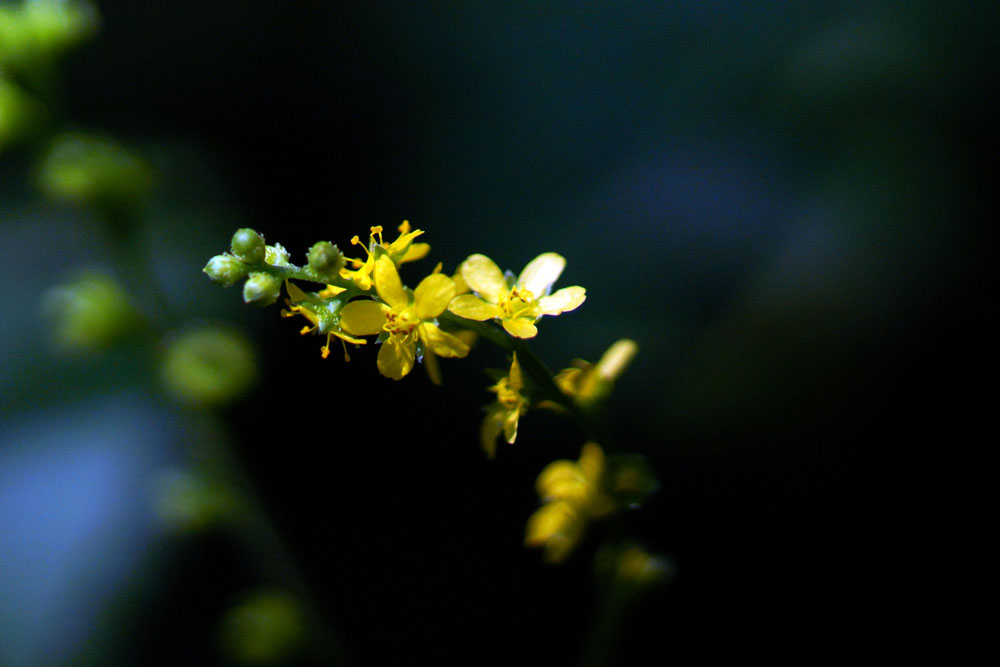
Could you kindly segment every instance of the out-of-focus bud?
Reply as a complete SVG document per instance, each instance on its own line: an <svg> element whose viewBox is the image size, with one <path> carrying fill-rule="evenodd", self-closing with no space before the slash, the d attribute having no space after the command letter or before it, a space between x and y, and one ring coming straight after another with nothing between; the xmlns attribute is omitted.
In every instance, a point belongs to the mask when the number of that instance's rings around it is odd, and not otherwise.
<svg viewBox="0 0 1000 667"><path fill-rule="evenodd" d="M326 279L331 279L335 277L344 264L344 257L337 246L329 242L321 241L313 245L308 252L308 265L320 277Z"/></svg>
<svg viewBox="0 0 1000 667"><path fill-rule="evenodd" d="M235 663L245 665L266 665L285 664L303 649L306 638L305 616L297 599L290 594L282 591L261 591L253 594L240 604L228 611L222 620L221 635L222 648L227 657Z"/></svg>
<svg viewBox="0 0 1000 667"><path fill-rule="evenodd" d="M205 326L175 335L167 341L161 369L162 379L167 390L177 398L187 403L205 407L216 406L230 401L247 390L256 379L257 365L254 352L250 344L243 335L231 329L218 326Z"/></svg>
<svg viewBox="0 0 1000 667"><path fill-rule="evenodd" d="M131 300L120 284L106 274L93 272L88 273L73 281L51 288L43 299L44 310L52 324L54 342L57 347L67 352L90 352L106 348L132 331L139 321L139 316Z"/></svg>
<svg viewBox="0 0 1000 667"><path fill-rule="evenodd" d="M597 574L614 587L613 593L633 596L668 580L674 572L674 566L667 558L650 553L640 546L630 543L614 545L604 545L595 556L594 566Z"/></svg>
<svg viewBox="0 0 1000 667"><path fill-rule="evenodd" d="M254 304L260 306L265 306L273 304L280 295L282 280L267 273L259 272L255 272L250 274L244 286L243 294L244 300L247 304Z"/></svg>
<svg viewBox="0 0 1000 667"><path fill-rule="evenodd" d="M247 228L243 228L236 231L232 237L231 246L233 254L245 262L252 264L260 264L265 259L265 244L264 237L253 229Z"/></svg>
<svg viewBox="0 0 1000 667"><path fill-rule="evenodd" d="M41 160L37 176L40 189L53 198L79 204L118 208L136 206L145 200L152 188L153 174L151 167L142 159L111 140L77 133L70 133L58 137Z"/></svg>
<svg viewBox="0 0 1000 667"><path fill-rule="evenodd" d="M223 254L212 257L203 270L205 274L214 281L218 282L228 287L248 275L248 269L244 263L227 254Z"/></svg>
<svg viewBox="0 0 1000 667"><path fill-rule="evenodd" d="M160 474L156 480L155 497L156 510L162 520L171 527L180 530L198 531L223 521L238 511L239 502L234 491L222 481L180 469L169 469Z"/></svg>
<svg viewBox="0 0 1000 667"><path fill-rule="evenodd" d="M644 500L658 488L658 482L652 469L645 457L638 454L622 454L614 454L609 461L609 473L606 480L607 489L611 494L618 506L630 508L638 508Z"/></svg>
<svg viewBox="0 0 1000 667"><path fill-rule="evenodd" d="M29 96L24 93L14 84L0 77L0 150L20 139L29 132L38 119L45 111Z"/></svg>
<svg viewBox="0 0 1000 667"><path fill-rule="evenodd" d="M94 33L99 25L99 16L93 5L82 0L25 0L17 4L11 3L0 4L0 65L23 70L50 60Z"/></svg>

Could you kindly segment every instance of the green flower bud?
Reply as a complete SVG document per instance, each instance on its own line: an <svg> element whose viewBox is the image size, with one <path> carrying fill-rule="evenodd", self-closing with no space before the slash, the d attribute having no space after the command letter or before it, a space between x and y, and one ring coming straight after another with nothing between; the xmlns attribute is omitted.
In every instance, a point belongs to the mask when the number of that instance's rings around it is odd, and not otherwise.
<svg viewBox="0 0 1000 667"><path fill-rule="evenodd" d="M223 651L232 663L244 665L263 665L290 664L303 648L306 638L306 618L299 601L289 593L275 590L255 592L241 603L228 611L222 621L221 638Z"/></svg>
<svg viewBox="0 0 1000 667"><path fill-rule="evenodd" d="M253 229L247 228L243 228L236 231L233 235L231 245L233 254L245 262L252 264L259 264L264 261L265 255L265 244L264 237Z"/></svg>
<svg viewBox="0 0 1000 667"><path fill-rule="evenodd" d="M181 401L201 406L212 406L226 403L246 391L256 378L257 366L254 352L249 342L239 332L216 326L206 326L179 334L168 340L161 368L162 379L167 390Z"/></svg>
<svg viewBox="0 0 1000 667"><path fill-rule="evenodd" d="M177 469L169 469L160 474L156 479L155 496L155 507L161 519L175 529L197 531L221 522L240 512L240 502L230 485L224 481L199 473Z"/></svg>
<svg viewBox="0 0 1000 667"><path fill-rule="evenodd" d="M202 271L214 281L218 282L228 287L246 276L250 270L240 261L228 254L223 254L212 257Z"/></svg>
<svg viewBox="0 0 1000 667"><path fill-rule="evenodd" d="M29 133L44 111L38 103L12 83L0 78L0 150L10 144L14 143Z"/></svg>
<svg viewBox="0 0 1000 667"><path fill-rule="evenodd" d="M152 188L153 174L151 167L143 160L112 140L75 133L58 136L41 160L38 172L38 182L41 189L52 198L84 205L95 205L117 207L134 207L144 201Z"/></svg>
<svg viewBox="0 0 1000 667"><path fill-rule="evenodd" d="M308 265L318 276L326 278L331 278L335 277L344 264L344 257L336 245L325 241L321 241L313 245L308 252Z"/></svg>
<svg viewBox="0 0 1000 667"><path fill-rule="evenodd" d="M290 253L284 247L277 243L272 246L266 246L265 251L265 260L267 264L280 267L292 267L290 261Z"/></svg>
<svg viewBox="0 0 1000 667"><path fill-rule="evenodd" d="M41 65L95 32L99 22L98 14L91 4L82 0L27 0L17 4L11 3L0 4L0 65L22 70Z"/></svg>
<svg viewBox="0 0 1000 667"><path fill-rule="evenodd" d="M72 352L89 352L106 348L133 330L139 320L137 312L128 295L114 279L102 273L88 273L71 282L54 287L47 292L43 301L45 311L53 323L54 343L61 349Z"/></svg>
<svg viewBox="0 0 1000 667"><path fill-rule="evenodd" d="M271 305L277 300L280 295L282 280L267 273L259 272L253 272L249 277L244 285L243 295L245 303L263 306Z"/></svg>

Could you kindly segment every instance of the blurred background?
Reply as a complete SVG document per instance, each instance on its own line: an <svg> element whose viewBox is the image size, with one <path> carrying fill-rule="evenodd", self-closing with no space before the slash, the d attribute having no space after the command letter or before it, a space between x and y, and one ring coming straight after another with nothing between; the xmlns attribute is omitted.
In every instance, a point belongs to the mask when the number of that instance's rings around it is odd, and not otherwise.
<svg viewBox="0 0 1000 667"><path fill-rule="evenodd" d="M239 3L99 1L71 51L38 67L16 60L12 1L0 16L0 240L6 266L0 322L0 664L398 664L418 657L448 664L577 664L609 606L593 576L594 533L562 567L547 566L521 544L538 471L554 458L576 458L583 437L564 418L534 411L523 418L518 442L488 463L478 446L480 407L492 400L484 367L505 368L503 354L482 344L466 360L442 362L445 384L434 388L420 368L399 384L377 375L373 349L319 359L320 338L296 336L301 323L242 303L239 287L223 290L200 271L240 227L252 226L304 264L308 246L410 221L433 247L430 258L402 273L412 285L439 260L450 273L469 253L482 252L514 271L545 250L569 260L559 284L586 286L588 300L578 311L544 321L534 349L554 369L577 357L594 360L618 337L637 340L640 356L618 383L607 412L624 449L647 456L660 489L626 524L648 549L671 558L675 577L636 602L617 627L610 664L699 664L740 659L799 663L866 652L961 645L985 627L981 619L939 615L975 592L984 557L967 538L986 490L978 455L996 435L995 221L997 212L998 8L991 2L363 3L245 1ZM119 199L95 201L80 185L73 156L95 153ZM91 322L78 306L95 303L102 317Z"/></svg>

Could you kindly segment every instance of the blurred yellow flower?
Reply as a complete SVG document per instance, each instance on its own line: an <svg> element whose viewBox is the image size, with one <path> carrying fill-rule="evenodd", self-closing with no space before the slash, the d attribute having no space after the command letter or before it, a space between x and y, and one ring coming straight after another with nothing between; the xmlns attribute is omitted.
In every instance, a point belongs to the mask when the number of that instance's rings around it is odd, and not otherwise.
<svg viewBox="0 0 1000 667"><path fill-rule="evenodd" d="M341 324L347 332L358 336L386 334L376 361L381 374L399 381L411 371L416 359L418 344L437 355L447 357L465 357L470 348L458 338L441 330L434 320L442 313L454 295L455 285L449 277L439 273L432 274L423 279L411 295L403 286L394 262L386 253L374 261L374 285L382 302L367 299L349 302L341 312Z"/></svg>
<svg viewBox="0 0 1000 667"><path fill-rule="evenodd" d="M461 317L477 321L500 319L507 333L519 338L533 338L537 333L535 322L543 315L554 315L573 310L585 301L585 288L577 286L567 287L550 294L551 287L564 269L566 260L555 252L541 254L529 263L514 282L510 283L493 260L482 254L470 255L458 269L466 283L476 294L465 294L457 296L448 307L451 312Z"/></svg>
<svg viewBox="0 0 1000 667"><path fill-rule="evenodd" d="M595 365L575 358L571 363L572 367L559 371L554 379L561 390L580 404L587 405L606 396L610 391L614 383L635 356L638 348L634 341L627 339L620 339L610 346Z"/></svg>
<svg viewBox="0 0 1000 667"><path fill-rule="evenodd" d="M559 562L565 559L578 544L590 519L605 516L614 510L614 501L602 490L602 481L606 467L605 455L598 444L589 442L583 447L578 461L558 460L551 463L539 474L536 483L536 491L544 503L528 520L525 539L525 546L544 548L544 558L549 562Z"/></svg>
<svg viewBox="0 0 1000 667"><path fill-rule="evenodd" d="M522 373L515 352L508 377L501 378L489 390L497 394L497 400L487 408L487 414L483 420L480 432L481 438L481 445L489 458L494 458L496 451L496 440L502 433L507 443L513 444L516 440L519 417L528 410L528 400L520 393L524 385Z"/></svg>

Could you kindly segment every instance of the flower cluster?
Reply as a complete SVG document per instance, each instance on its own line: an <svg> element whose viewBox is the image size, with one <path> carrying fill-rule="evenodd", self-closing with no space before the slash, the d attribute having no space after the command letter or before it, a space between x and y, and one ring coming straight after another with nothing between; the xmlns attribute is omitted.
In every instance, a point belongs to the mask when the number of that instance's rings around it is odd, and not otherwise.
<svg viewBox="0 0 1000 667"><path fill-rule="evenodd" d="M244 301L266 306L278 299L282 282L288 295L283 317L303 316L308 323L300 332L320 334L327 338L320 352L328 358L332 336L343 342L345 359L350 360L345 344L364 345L366 336L375 336L380 348L376 359L380 374L398 381L410 373L417 361L424 361L432 381L440 383L436 357L460 358L469 354L468 325L496 318L510 335L529 339L537 334L536 322L542 315L556 315L576 308L585 300L585 290L575 285L550 294L551 288L565 266L565 259L556 253L543 253L530 262L515 281L512 274L505 275L486 255L475 254L464 260L454 278L440 273L440 264L412 290L402 283L398 266L427 257L431 246L414 240L425 233L404 220L394 241L386 243L381 225L371 227L367 245L354 235L350 243L363 249L364 258L345 258L333 243L319 242L310 249L307 266L297 268L282 245L265 246L264 237L251 229L237 230L228 253L211 258L204 272L226 286L245 278ZM291 281L302 280L325 284L325 288L309 293ZM454 316L450 331L442 327L439 318L447 312ZM509 442L514 442L508 431L517 426L514 418L513 427L503 426Z"/></svg>
<svg viewBox="0 0 1000 667"><path fill-rule="evenodd" d="M480 444L488 458L496 457L498 439L514 444L522 419L531 407L552 408L577 420L585 431L593 427L595 417L618 377L636 353L636 343L625 338L613 344L595 365L575 359L569 367L553 375L529 349L528 341L538 335L538 324L543 316L555 316L577 309L586 299L586 290L578 285L552 290L567 264L564 256L546 251L530 261L518 275L503 270L485 254L474 253L461 262L453 276L442 272L440 263L411 288L403 282L399 266L427 257L431 246L417 240L425 234L404 220L394 241L385 240L382 226L371 226L366 244L356 235L349 243L362 249L361 257L345 257L336 246L325 240L311 246L304 267L292 264L289 253L279 244L266 245L263 236L250 228L236 231L229 252L213 257L204 270L213 279L227 286L245 279L243 294L245 302L268 306L286 292L284 317L302 317L307 321L299 333L327 336L320 355L328 358L332 338L339 339L348 361L347 345L363 346L372 341L379 346L376 364L381 375L400 381L421 361L434 384L441 381L437 358L466 358L477 336L500 345L511 356L509 371L495 371L493 385L487 388L496 398L486 408L480 431ZM542 548L547 562L562 562L578 546L589 523L621 508L632 507L655 488L655 481L641 457L621 454L608 457L596 442L586 443L577 461L561 460L550 463L537 478L537 489L543 504L528 520L525 545ZM318 284L311 292L304 283Z"/></svg>

